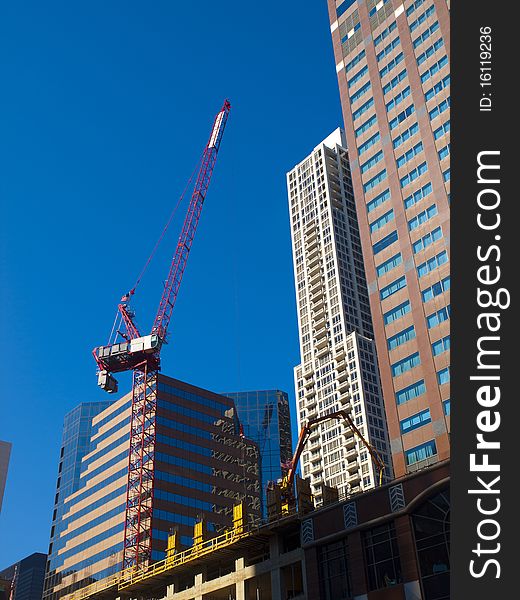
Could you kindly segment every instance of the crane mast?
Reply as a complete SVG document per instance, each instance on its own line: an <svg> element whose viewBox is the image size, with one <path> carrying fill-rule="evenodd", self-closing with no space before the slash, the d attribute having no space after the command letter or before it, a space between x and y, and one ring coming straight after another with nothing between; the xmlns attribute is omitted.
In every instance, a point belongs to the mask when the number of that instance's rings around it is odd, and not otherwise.
<svg viewBox="0 0 520 600"><path fill-rule="evenodd" d="M125 331L117 331L123 341L94 349L93 354L98 366L98 385L107 392L114 393L118 390L117 382L112 373L133 371L129 456L123 554L123 569L145 567L150 563L151 555L156 427L157 389L157 376L160 369L160 354L162 346L166 339L173 309L178 295L182 279L214 168L231 105L227 99L215 118L209 139L204 149L196 181L159 305L150 335L142 336L134 321L134 314L129 304L135 288L123 296L118 306L118 311Z"/></svg>

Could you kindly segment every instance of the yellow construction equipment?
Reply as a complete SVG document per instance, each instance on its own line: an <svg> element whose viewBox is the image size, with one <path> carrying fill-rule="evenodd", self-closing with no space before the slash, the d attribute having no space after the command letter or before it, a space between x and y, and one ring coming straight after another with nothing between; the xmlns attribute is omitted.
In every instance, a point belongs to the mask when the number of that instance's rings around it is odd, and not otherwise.
<svg viewBox="0 0 520 600"><path fill-rule="evenodd" d="M268 489L268 516L269 520L290 514L295 507L294 484L297 466L305 444L313 428L324 421L332 419L342 419L346 421L353 432L362 442L367 449L379 470L379 485L382 485L383 474L385 465L378 451L369 443L355 424L346 410L339 410L328 414L319 416L307 421L301 428L295 452L286 473L280 482L272 482ZM308 485L308 494L304 485L297 480L297 499L301 493L303 498L298 501L298 510L307 511L309 504L313 507L309 483ZM332 488L325 486L323 498L324 503L329 503L337 497L337 489L334 495Z"/></svg>

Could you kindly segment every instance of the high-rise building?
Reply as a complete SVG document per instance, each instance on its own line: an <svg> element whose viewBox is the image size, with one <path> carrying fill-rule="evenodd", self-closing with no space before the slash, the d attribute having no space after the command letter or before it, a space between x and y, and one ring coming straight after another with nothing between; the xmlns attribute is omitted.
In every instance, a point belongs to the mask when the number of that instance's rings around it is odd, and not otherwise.
<svg viewBox="0 0 520 600"><path fill-rule="evenodd" d="M8 468L11 450L11 443L0 440L0 510L1 512L3 498L7 477Z"/></svg>
<svg viewBox="0 0 520 600"><path fill-rule="evenodd" d="M331 29L358 218L395 473L400 475L449 456L450 370L450 281L449 260L450 142L449 3L445 0L328 0Z"/></svg>
<svg viewBox="0 0 520 600"><path fill-rule="evenodd" d="M60 541L67 524L64 514L69 510L65 505L65 500L79 489L82 459L89 452L91 441L93 418L112 405L110 401L91 403L83 403L71 411L65 416L62 435L62 441L58 466L58 473L51 527L44 597L59 581L61 577L54 566L57 560L62 545Z"/></svg>
<svg viewBox="0 0 520 600"><path fill-rule="evenodd" d="M202 519L207 523L208 536L232 525L233 505L244 500L249 523L260 518L259 451L257 445L241 435L236 409L232 399L159 375L157 389L156 433L152 529L152 560L164 559L168 534L175 528L184 547L192 544L194 523ZM50 556L44 594L45 599L53 600L119 571L122 567L130 432L131 394L127 394L94 416L91 421L87 452L83 453L79 466L79 481L72 491L60 499L62 507L51 534Z"/></svg>
<svg viewBox="0 0 520 600"><path fill-rule="evenodd" d="M338 128L287 174L287 181L297 301L301 364L295 368L295 381L298 423L341 409L349 411L358 428L383 457L387 465L385 477L391 476L388 442L367 291L351 182L349 162L342 130ZM311 489L318 505L322 501L322 484L337 488L341 496L372 488L378 481L378 470L370 454L345 421L330 419L313 429L301 458L303 477L310 477Z"/></svg>
<svg viewBox="0 0 520 600"><path fill-rule="evenodd" d="M42 553L34 553L21 560L0 572L0 579L7 580L10 584L10 589L9 596L10 600L41 600L44 583L47 555Z"/></svg>
<svg viewBox="0 0 520 600"><path fill-rule="evenodd" d="M238 416L246 437L252 440L258 445L260 453L261 484L262 490L261 500L263 517L267 517L266 496L266 490L270 481L276 481L282 477L282 464L286 464L292 457L291 425L290 418L289 401L287 393L277 390L264 390L260 391L236 392L223 394L233 399L238 412Z"/></svg>

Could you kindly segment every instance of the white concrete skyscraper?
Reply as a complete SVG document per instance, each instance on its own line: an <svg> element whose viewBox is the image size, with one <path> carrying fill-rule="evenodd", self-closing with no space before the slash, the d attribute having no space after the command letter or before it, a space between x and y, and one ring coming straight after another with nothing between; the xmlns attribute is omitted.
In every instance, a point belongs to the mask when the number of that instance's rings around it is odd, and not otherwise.
<svg viewBox="0 0 520 600"><path fill-rule="evenodd" d="M308 419L341 409L348 410L357 427L382 456L386 464L385 479L392 477L388 439L366 282L344 133L339 127L287 174L287 178L298 317L301 363L294 370L298 421L299 426ZM323 484L337 488L341 497L377 486L378 469L361 441L353 434L346 422L330 419L313 429L301 458L302 476L309 477L316 504L320 505Z"/></svg>

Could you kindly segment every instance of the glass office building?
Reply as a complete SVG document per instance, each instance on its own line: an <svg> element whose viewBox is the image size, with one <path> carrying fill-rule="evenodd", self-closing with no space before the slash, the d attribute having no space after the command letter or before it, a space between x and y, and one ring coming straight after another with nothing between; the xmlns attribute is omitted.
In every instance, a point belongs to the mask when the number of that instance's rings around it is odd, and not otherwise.
<svg viewBox="0 0 520 600"><path fill-rule="evenodd" d="M0 572L0 580L6 580L10 582L10 591L9 600L41 600L44 582L47 555L42 553L33 553L23 559Z"/></svg>
<svg viewBox="0 0 520 600"><path fill-rule="evenodd" d="M262 515L266 518L266 491L269 481L275 481L282 477L282 464L288 463L292 457L291 424L290 420L289 401L287 393L277 390L264 390L262 391L234 392L223 394L233 399L246 437L257 443L260 453L261 461Z"/></svg>
<svg viewBox="0 0 520 600"><path fill-rule="evenodd" d="M202 518L207 522L209 535L215 535L232 525L233 504L245 500L248 522L260 519L259 451L257 445L242 436L233 400L159 374L157 389L154 501L152 524L152 560L163 560L168 535L175 526L184 547L192 544L194 523ZM130 428L131 394L127 394L97 414L92 420L79 468L79 480L69 494L63 493L60 510L53 529L44 599L54 600L114 573L122 568Z"/></svg>

